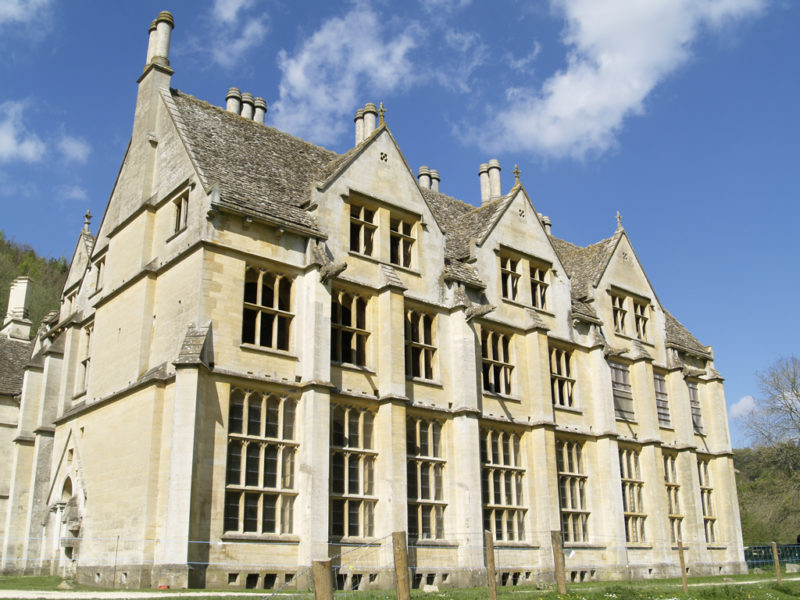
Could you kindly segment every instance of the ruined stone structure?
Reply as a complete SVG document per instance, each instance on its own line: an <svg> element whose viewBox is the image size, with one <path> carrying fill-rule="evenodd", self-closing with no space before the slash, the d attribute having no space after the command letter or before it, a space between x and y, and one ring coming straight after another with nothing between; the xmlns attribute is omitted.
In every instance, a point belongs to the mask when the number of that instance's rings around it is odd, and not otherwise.
<svg viewBox="0 0 800 600"><path fill-rule="evenodd" d="M710 348L701 344L662 306L620 222L612 236L584 249L553 236L549 219L537 212L518 176L504 188L496 159L479 167L474 206L443 194L438 171L421 166L415 178L377 106L369 103L355 114L355 147L340 155L264 125L266 102L232 87L222 109L171 88L169 48L173 16L162 12L151 27L146 65L139 79L132 137L95 238L86 222L74 254L60 307L33 342L23 386L2 399L4 412L19 400L19 414L4 446L2 571L75 573L80 581L112 586L308 586L310 563L352 549L341 582L347 588L391 585L390 532L408 531L416 584L475 585L484 579L483 531L492 531L503 583L553 580L551 530L562 531L570 579L678 576L676 542L683 539L690 573L738 573L745 569L723 388Z"/></svg>

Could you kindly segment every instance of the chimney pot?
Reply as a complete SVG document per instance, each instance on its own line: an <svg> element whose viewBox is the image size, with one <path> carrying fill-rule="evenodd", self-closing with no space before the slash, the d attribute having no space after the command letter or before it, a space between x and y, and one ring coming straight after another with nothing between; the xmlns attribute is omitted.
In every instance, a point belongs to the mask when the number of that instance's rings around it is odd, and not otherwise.
<svg viewBox="0 0 800 600"><path fill-rule="evenodd" d="M251 120L253 119L254 109L254 100L252 94L248 92L244 92L242 95L241 112L241 116L246 119Z"/></svg>
<svg viewBox="0 0 800 600"><path fill-rule="evenodd" d="M260 123L264 124L265 117L267 110L267 104L264 98L260 97L256 97L254 101L254 116L253 120Z"/></svg>
<svg viewBox="0 0 800 600"><path fill-rule="evenodd" d="M27 340L30 338L30 331L31 323L28 319L28 315L30 295L30 287L29 289L30 278L26 276L20 276L13 280L10 286L7 312L2 329L2 333L10 337Z"/></svg>
<svg viewBox="0 0 800 600"><path fill-rule="evenodd" d="M491 197L489 178L489 165L486 163L481 163L479 167L480 190L481 198L481 205L489 201Z"/></svg>
<svg viewBox="0 0 800 600"><path fill-rule="evenodd" d="M378 111L376 105L373 103L367 103L364 108L364 139L370 136L376 128Z"/></svg>
<svg viewBox="0 0 800 600"><path fill-rule="evenodd" d="M439 170L431 169L430 172L431 186L430 186L432 190L438 192L439 190L440 177L438 171Z"/></svg>
<svg viewBox="0 0 800 600"><path fill-rule="evenodd" d="M172 14L167 11L162 11L155 20L157 31L157 42L155 50L155 54L152 58L153 62L157 62L169 66L169 61L168 57L169 52L171 33L174 26L174 20Z"/></svg>
<svg viewBox="0 0 800 600"><path fill-rule="evenodd" d="M355 125L355 145L358 145L365 138L364 133L364 110L365 109L361 108L356 111L354 119Z"/></svg>
<svg viewBox="0 0 800 600"><path fill-rule="evenodd" d="M241 103L242 95L239 89L235 87L230 87L226 95L226 110L233 113L238 115L241 110Z"/></svg>
<svg viewBox="0 0 800 600"><path fill-rule="evenodd" d="M420 186L426 189L431 189L431 174L430 169L426 166L421 166L418 171L418 178Z"/></svg>
<svg viewBox="0 0 800 600"><path fill-rule="evenodd" d="M496 159L491 159L488 164L489 185L490 191L490 198L493 199L500 197L502 195L500 173L501 169L499 161Z"/></svg>
<svg viewBox="0 0 800 600"><path fill-rule="evenodd" d="M157 42L157 24L156 20L153 20L148 30L149 34L148 46L146 62L146 66L150 64L152 60L155 53Z"/></svg>

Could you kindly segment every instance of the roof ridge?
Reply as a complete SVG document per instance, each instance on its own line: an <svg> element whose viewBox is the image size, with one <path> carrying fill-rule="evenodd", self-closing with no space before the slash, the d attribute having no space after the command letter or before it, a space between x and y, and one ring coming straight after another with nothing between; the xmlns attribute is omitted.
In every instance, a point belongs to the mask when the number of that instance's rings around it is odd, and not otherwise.
<svg viewBox="0 0 800 600"><path fill-rule="evenodd" d="M251 123L255 126L267 128L283 136L285 136L306 145L311 146L317 149L334 155L332 159L343 155L330 149L299 137L268 124L255 121L229 111L224 108L192 95L184 92L176 88L170 88L170 93L179 95L183 97L207 106L231 117L237 117L246 123Z"/></svg>

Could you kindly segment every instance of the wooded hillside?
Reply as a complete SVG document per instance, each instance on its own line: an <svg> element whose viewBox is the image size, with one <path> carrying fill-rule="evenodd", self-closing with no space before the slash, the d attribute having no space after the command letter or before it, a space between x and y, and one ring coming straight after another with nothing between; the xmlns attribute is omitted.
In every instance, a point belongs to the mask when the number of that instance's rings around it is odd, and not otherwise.
<svg viewBox="0 0 800 600"><path fill-rule="evenodd" d="M765 544L774 541L781 543L796 543L800 530L800 448L790 442L774 446L739 449L733 451L744 541L745 545Z"/></svg>
<svg viewBox="0 0 800 600"><path fill-rule="evenodd" d="M6 239L4 232L0 229L0 322L4 319L8 305L9 285L17 276L26 275L31 277L29 318L33 322L32 335L36 332L43 317L50 311L58 308L61 293L67 273L68 266L65 258L45 258L38 256L30 246Z"/></svg>

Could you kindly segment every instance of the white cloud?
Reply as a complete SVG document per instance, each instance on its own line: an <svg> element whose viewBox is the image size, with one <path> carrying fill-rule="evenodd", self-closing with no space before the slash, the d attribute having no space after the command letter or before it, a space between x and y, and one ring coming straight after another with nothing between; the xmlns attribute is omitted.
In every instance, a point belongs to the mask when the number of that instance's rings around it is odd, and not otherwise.
<svg viewBox="0 0 800 600"><path fill-rule="evenodd" d="M602 152L613 146L616 135L627 117L643 112L645 99L655 87L688 59L691 45L704 27L719 27L759 12L765 0L648 0L644 3L625 0L551 0L553 7L564 15L566 24L563 40L569 48L566 67L546 80L540 89L518 87L507 91L505 104L492 113L487 124L469 134L472 139L485 141L488 150L527 150L541 155L582 157L589 153Z"/></svg>
<svg viewBox="0 0 800 600"><path fill-rule="evenodd" d="M25 107L23 102L8 101L0 105L0 162L8 162L16 160L21 160L27 162L35 162L40 160L44 154L46 149L45 145L37 136L26 129L23 122L23 114Z"/></svg>
<svg viewBox="0 0 800 600"><path fill-rule="evenodd" d="M755 409L756 403L754 397L750 395L746 395L740 399L730 407L730 418L739 418L744 417L751 413Z"/></svg>
<svg viewBox="0 0 800 600"><path fill-rule="evenodd" d="M255 5L254 0L215 0L211 11L210 32L204 36L202 41L198 39L194 39L195 46L203 50L210 49L212 60L217 64L224 67L232 67L240 64L245 54L262 43L269 31L269 17L265 14L254 14L250 9Z"/></svg>
<svg viewBox="0 0 800 600"><path fill-rule="evenodd" d="M279 53L278 62L282 77L279 87L279 98L272 107L273 120L278 127L321 144L331 143L353 122L347 118L364 101L363 94L367 90L372 94L386 93L411 84L415 79L415 73L408 54L415 47L414 36L409 29L392 36L386 34L380 18L369 5L358 3L344 16L328 19L293 55L283 50Z"/></svg>
<svg viewBox="0 0 800 600"><path fill-rule="evenodd" d="M42 13L50 7L52 0L0 0L0 25L15 23L29 23L32 21L41 19Z"/></svg>
<svg viewBox="0 0 800 600"><path fill-rule="evenodd" d="M471 0L421 0L420 4L425 11L430 13L436 11L440 11L449 13L467 6L471 3Z"/></svg>
<svg viewBox="0 0 800 600"><path fill-rule="evenodd" d="M85 140L67 135L62 135L61 139L57 143L58 149L66 160L72 162L85 163L87 159L91 149L90 145Z"/></svg>
<svg viewBox="0 0 800 600"><path fill-rule="evenodd" d="M458 31L448 28L444 33L443 40L450 51L438 53L436 67L431 72L438 83L444 87L464 93L471 92L470 78L475 70L486 63L489 54L488 47L483 41L480 35L476 32Z"/></svg>
<svg viewBox="0 0 800 600"><path fill-rule="evenodd" d="M538 41L534 41L532 49L530 53L522 57L516 57L509 53L506 56L506 62L511 69L523 73L528 73L532 72L532 66L538 57L541 51L541 46Z"/></svg>
<svg viewBox="0 0 800 600"><path fill-rule="evenodd" d="M214 0L213 11L215 17L227 23L232 23L236 22L240 10L249 8L253 4L253 0Z"/></svg>
<svg viewBox="0 0 800 600"><path fill-rule="evenodd" d="M78 185L61 185L56 188L56 200L86 200L88 197L87 191L82 187Z"/></svg>

